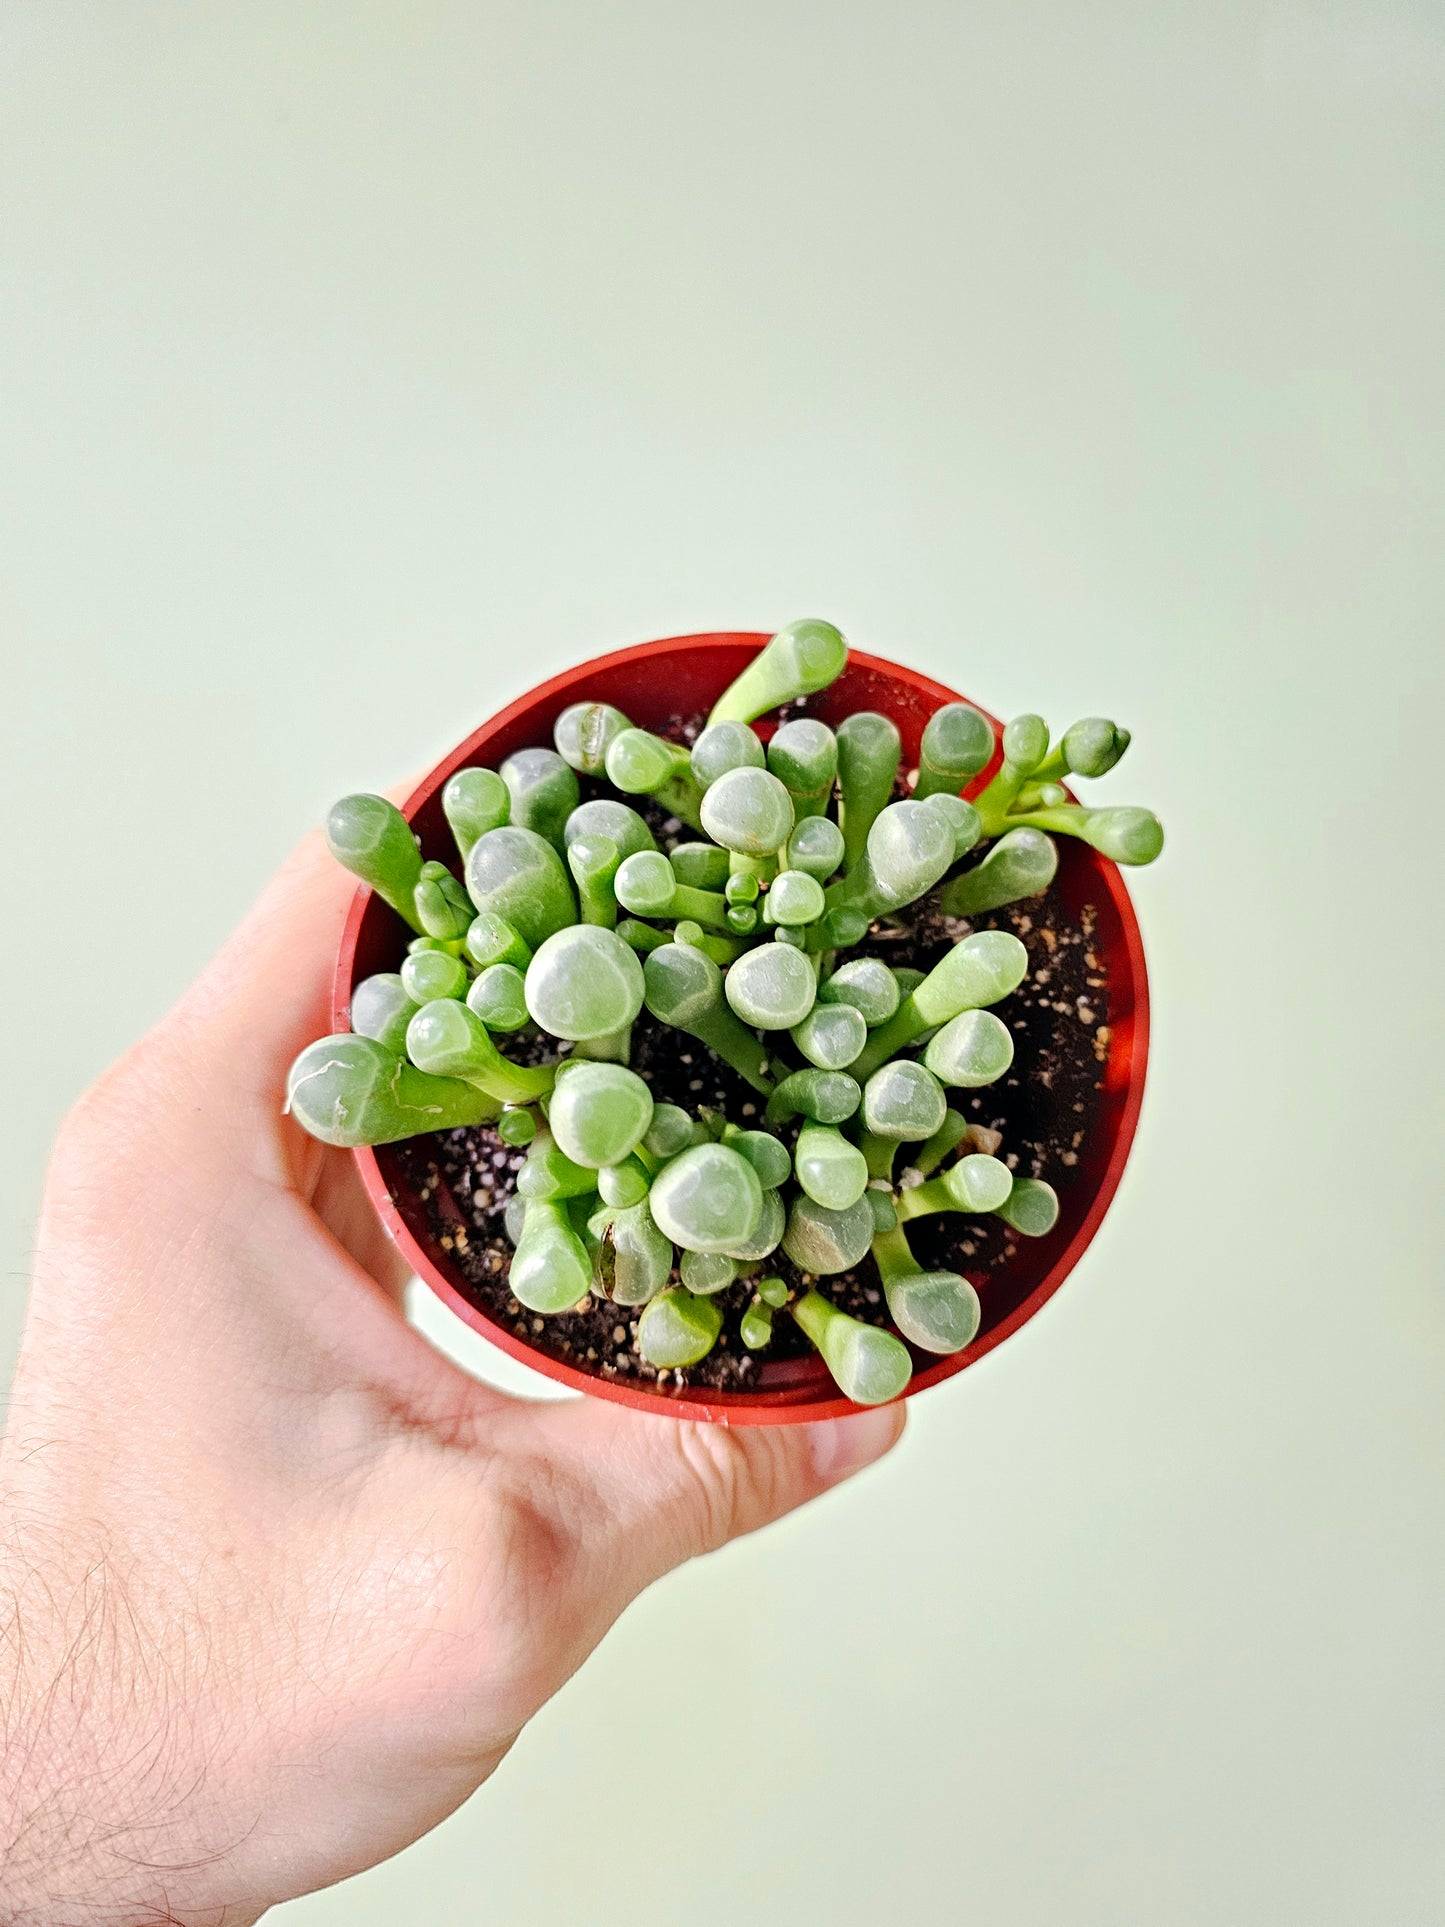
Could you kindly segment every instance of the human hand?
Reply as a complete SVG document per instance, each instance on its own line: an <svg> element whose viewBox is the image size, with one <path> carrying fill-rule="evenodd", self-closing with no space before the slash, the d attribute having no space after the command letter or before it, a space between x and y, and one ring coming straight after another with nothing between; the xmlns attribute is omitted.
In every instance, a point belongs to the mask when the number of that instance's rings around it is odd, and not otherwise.
<svg viewBox="0 0 1445 1927"><path fill-rule="evenodd" d="M809 1427L725 1429L639 1415L602 1401L526 1404L474 1383L406 1323L399 1307L406 1271L373 1215L348 1154L325 1150L279 1114L286 1065L327 1023L325 983L351 886L315 837L301 847L206 973L162 1023L89 1091L63 1125L48 1177L27 1327L0 1462L0 1701L6 1710L0 1765L0 1894L16 1927L162 1921L230 1927L390 1856L441 1820L493 1771L530 1715L569 1678L631 1598L672 1566L775 1519L888 1451L904 1425L899 1405Z"/></svg>

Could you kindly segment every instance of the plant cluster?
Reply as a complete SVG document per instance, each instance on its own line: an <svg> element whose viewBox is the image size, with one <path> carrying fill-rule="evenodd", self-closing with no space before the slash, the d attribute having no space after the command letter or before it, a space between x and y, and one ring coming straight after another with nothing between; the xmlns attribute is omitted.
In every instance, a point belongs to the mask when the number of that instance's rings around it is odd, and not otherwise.
<svg viewBox="0 0 1445 1927"><path fill-rule="evenodd" d="M484 1122L526 1153L507 1212L513 1296L539 1315L566 1313L594 1293L640 1310L636 1347L657 1369L687 1369L708 1355L723 1325L717 1294L742 1277L752 1288L739 1336L761 1352L785 1306L850 1399L873 1404L899 1395L911 1375L910 1352L895 1334L847 1315L814 1286L794 1296L768 1262L780 1248L808 1281L847 1272L872 1252L896 1331L921 1351L952 1354L975 1337L981 1307L968 1279L915 1262L907 1226L927 1212L995 1213L1026 1237L1050 1231L1059 1207L1048 1184L1015 1174L948 1100L1001 1078L1013 1062L1013 1035L995 1011L1024 978L1027 952L1014 935L989 929L962 937L930 972L891 968L867 950L869 928L940 887L944 912L964 919L1045 891L1057 868L1056 834L1075 835L1120 863L1149 863L1163 844L1158 820L1143 808L1087 808L1069 800L1060 778L1101 776L1123 756L1129 733L1103 718L1077 722L1056 742L1034 714L1006 725L998 767L972 802L959 793L995 760L994 727L967 703L944 704L924 728L918 769L900 774L901 736L889 717L862 710L832 728L801 714L762 735L754 722L829 685L844 668L848 645L832 624L806 619L779 631L719 700L690 748L643 729L606 702L578 702L557 717L553 747L522 748L499 767L458 770L441 795L463 871L423 858L405 818L378 795L349 795L331 810L326 833L335 856L382 897L415 933L402 966L356 986L349 1031L305 1049L288 1076L288 1107L323 1142L353 1147ZM658 1101L629 1062L632 1029L643 1010L724 1059L762 1098L761 1128ZM638 801L659 805L678 834L663 849Z"/></svg>

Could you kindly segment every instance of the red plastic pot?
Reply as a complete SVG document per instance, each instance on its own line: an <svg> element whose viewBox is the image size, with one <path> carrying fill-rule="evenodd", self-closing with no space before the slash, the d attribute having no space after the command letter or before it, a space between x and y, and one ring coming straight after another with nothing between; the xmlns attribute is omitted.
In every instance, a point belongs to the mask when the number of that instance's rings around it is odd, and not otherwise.
<svg viewBox="0 0 1445 1927"><path fill-rule="evenodd" d="M1060 839L1059 891L1072 915L1091 902L1098 913L1095 941L1109 976L1110 1034L1096 1126L1061 1194L1060 1222L1048 1238L1022 1241L1011 1265L988 1276L980 1335L964 1352L946 1358L921 1358L906 1396L925 1390L976 1363L1037 1313L1068 1276L1094 1236L1118 1186L1135 1132L1145 1080L1149 1020L1147 977L1139 929L1117 867L1073 839ZM477 1305L463 1274L437 1240L433 1214L463 1218L443 1184L428 1209L402 1174L392 1146L355 1151L365 1186L393 1240L421 1279L461 1318L508 1354L568 1387L661 1415L726 1423L788 1424L855 1411L816 1358L761 1362L755 1389L737 1393L676 1391L587 1373L528 1345ZM442 787L458 767L496 764L517 748L550 743L553 721L565 706L582 698L612 702L642 726L657 726L676 713L705 712L768 638L762 633L729 632L669 638L613 652L545 682L486 722L432 770L404 807L426 856L454 861L455 851L439 802ZM906 756L916 758L921 730L934 709L958 694L908 668L854 651L842 676L810 708L829 723L865 707L889 714L900 729ZM370 973L398 968L407 934L396 915L364 888L353 902L340 947L333 988L333 1029L348 1029L352 986Z"/></svg>

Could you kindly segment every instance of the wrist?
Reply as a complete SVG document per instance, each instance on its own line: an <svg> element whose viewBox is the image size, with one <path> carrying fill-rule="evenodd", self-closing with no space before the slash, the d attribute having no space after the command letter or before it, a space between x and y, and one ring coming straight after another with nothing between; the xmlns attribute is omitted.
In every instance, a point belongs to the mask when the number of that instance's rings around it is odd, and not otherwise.
<svg viewBox="0 0 1445 1927"><path fill-rule="evenodd" d="M92 1560L68 1579L26 1551L20 1559L0 1557L0 1702L7 1707L6 1742L0 1753L0 1881L5 1927L250 1927L266 1909L226 1899L226 1864L232 1846L220 1814L205 1810L205 1759L194 1746L194 1708L180 1706L173 1661L148 1640L129 1593L104 1559Z"/></svg>

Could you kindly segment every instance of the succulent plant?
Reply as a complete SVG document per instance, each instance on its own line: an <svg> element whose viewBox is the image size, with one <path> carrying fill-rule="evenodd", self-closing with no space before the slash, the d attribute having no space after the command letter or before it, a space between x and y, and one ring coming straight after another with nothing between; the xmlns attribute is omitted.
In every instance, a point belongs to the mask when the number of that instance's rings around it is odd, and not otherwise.
<svg viewBox="0 0 1445 1927"><path fill-rule="evenodd" d="M331 851L408 926L401 963L356 985L349 1032L309 1045L289 1072L287 1107L310 1133L336 1146L380 1144L431 1131L487 1126L524 1154L504 1216L515 1247L508 1283L520 1305L551 1318L597 1296L632 1310L635 1351L657 1372L686 1373L717 1345L731 1315L744 1351L765 1354L786 1311L849 1398L874 1404L906 1390L915 1351L953 1354L976 1337L982 1308L969 1278L916 1262L908 1228L936 1213L998 1218L1017 1236L1046 1237L1058 1223L1059 1197L1041 1177L1015 1175L994 1134L971 1125L949 1095L986 1088L1014 1070L1015 1035L1005 1008L1028 967L1023 943L999 929L964 930L929 971L889 962L880 936L931 892L943 916L965 920L1044 893L1058 870L1057 835L1072 835L1119 863L1151 862L1163 840L1150 811L1073 802L1063 779L1103 777L1128 748L1129 733L1108 718L1083 718L1053 743L1041 717L1018 716L1000 733L970 704L946 702L926 722L911 771L894 721L865 709L828 724L806 712L756 730L755 720L823 691L843 670L848 646L832 624L810 619L780 630L721 697L691 745L645 729L608 702L579 701L558 716L551 743L516 748L497 769L459 768L440 794L461 871L423 855L403 814L379 795L346 796L326 820ZM635 1024L667 1027L724 1062L756 1094L742 1118L660 1102L630 1061ZM872 1264L895 1332L851 1316L829 1298L828 1279Z"/></svg>

